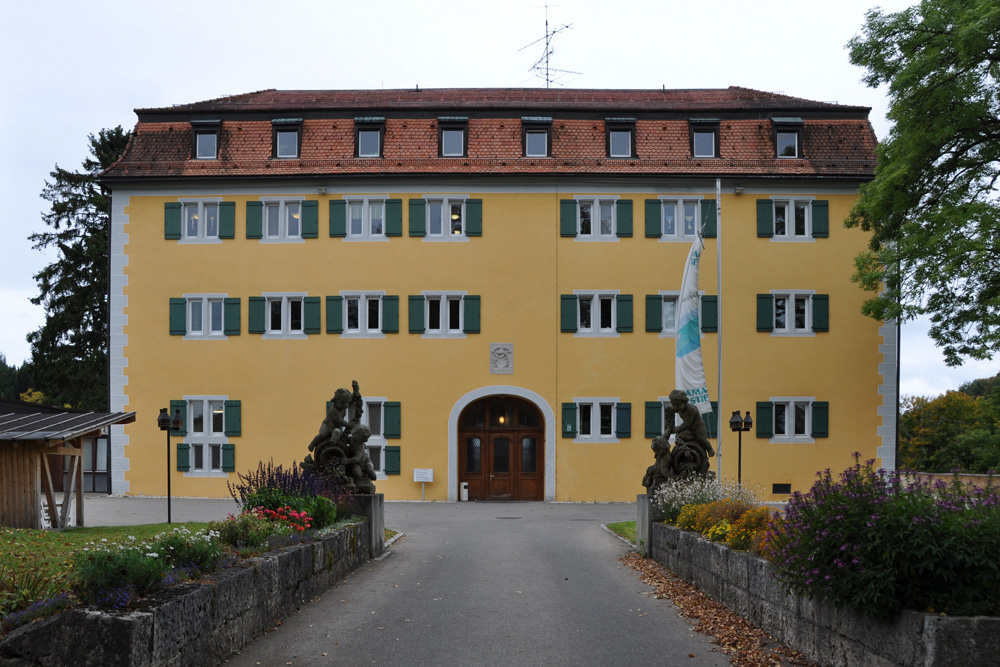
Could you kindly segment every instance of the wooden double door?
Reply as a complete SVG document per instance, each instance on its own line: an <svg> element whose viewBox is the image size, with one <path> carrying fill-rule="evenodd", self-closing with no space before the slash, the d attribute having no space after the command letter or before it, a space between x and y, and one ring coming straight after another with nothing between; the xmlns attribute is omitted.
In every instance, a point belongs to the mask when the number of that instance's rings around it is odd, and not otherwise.
<svg viewBox="0 0 1000 667"><path fill-rule="evenodd" d="M466 407L459 420L459 483L468 483L469 500L542 500L544 492L544 425L539 411L532 403L516 397L498 396L482 399Z"/></svg>

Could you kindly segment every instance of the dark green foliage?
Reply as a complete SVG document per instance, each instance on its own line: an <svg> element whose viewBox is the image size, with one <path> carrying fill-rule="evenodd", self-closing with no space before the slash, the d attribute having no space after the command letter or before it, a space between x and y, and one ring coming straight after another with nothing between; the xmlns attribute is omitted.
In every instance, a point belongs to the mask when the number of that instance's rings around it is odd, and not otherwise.
<svg viewBox="0 0 1000 667"><path fill-rule="evenodd" d="M7 364L5 356L0 352L0 398L15 400L19 399L21 393L26 392L31 386L32 380L30 363L25 362L19 367L12 366Z"/></svg>
<svg viewBox="0 0 1000 667"><path fill-rule="evenodd" d="M346 498L337 485L324 476L310 473L294 465L289 470L280 465L275 466L272 459L266 465L261 461L256 471L246 474L238 473L239 482L235 485L229 482L228 487L231 495L245 512L257 507L274 510L287 506L294 510L307 512L313 519L313 528L317 529L330 525L335 521L337 512L336 504Z"/></svg>
<svg viewBox="0 0 1000 667"><path fill-rule="evenodd" d="M872 232L869 250L857 256L854 280L872 295L863 306L863 313L879 320L910 319L927 313L932 321L930 335L943 350L948 365L960 365L964 358L989 359L1000 344L1000 208L995 189L1000 170L1000 4L996 0L924 0L916 6L890 15L877 8L868 12L862 34L849 41L851 62L868 70L864 80L869 86L889 85L889 118L895 125L877 150L876 179L864 185L845 225Z"/></svg>
<svg viewBox="0 0 1000 667"><path fill-rule="evenodd" d="M206 533L193 534L184 527L160 535L149 546L149 552L157 554L157 558L164 559L170 567L183 572L188 576L197 577L218 569L223 550L221 544Z"/></svg>
<svg viewBox="0 0 1000 667"><path fill-rule="evenodd" d="M35 250L55 250L59 257L34 276L40 292L31 302L45 307L46 320L42 328L27 335L31 344L34 388L42 391L52 404L97 411L108 411L108 282L110 202L98 184L98 175L117 160L126 147L130 134L119 127L89 136L91 157L83 160L83 172L71 172L56 166L41 196L51 204L51 210L42 217L51 230L30 235Z"/></svg>
<svg viewBox="0 0 1000 667"><path fill-rule="evenodd" d="M148 557L142 548L123 548L112 550L94 550L79 552L74 558L74 592L84 603L118 609L126 607L135 599L159 589L163 583L168 567L165 559Z"/></svg>
<svg viewBox="0 0 1000 667"><path fill-rule="evenodd" d="M220 542L234 548L252 548L262 546L275 531L274 523L251 512L244 512L236 516L231 515L224 521L210 522L209 529L218 533Z"/></svg>
<svg viewBox="0 0 1000 667"><path fill-rule="evenodd" d="M1000 615L1000 499L995 488L977 489L959 484L904 483L893 473L872 470L872 461L847 469L836 482L826 470L806 496L796 493L787 505L784 520L773 522L767 540L767 556L774 564L779 579L788 590L804 596L821 598L856 612L877 617L891 617L903 609L940 612L955 615Z"/></svg>

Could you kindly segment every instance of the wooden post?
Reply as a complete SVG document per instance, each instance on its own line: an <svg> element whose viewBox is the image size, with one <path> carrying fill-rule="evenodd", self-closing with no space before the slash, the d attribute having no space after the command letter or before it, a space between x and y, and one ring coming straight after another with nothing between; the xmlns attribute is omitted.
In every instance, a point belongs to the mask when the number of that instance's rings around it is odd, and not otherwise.
<svg viewBox="0 0 1000 667"><path fill-rule="evenodd" d="M42 488L45 493L50 524L52 528L59 527L56 508L51 472L48 456L44 449L40 449L38 455L41 461L42 471Z"/></svg>

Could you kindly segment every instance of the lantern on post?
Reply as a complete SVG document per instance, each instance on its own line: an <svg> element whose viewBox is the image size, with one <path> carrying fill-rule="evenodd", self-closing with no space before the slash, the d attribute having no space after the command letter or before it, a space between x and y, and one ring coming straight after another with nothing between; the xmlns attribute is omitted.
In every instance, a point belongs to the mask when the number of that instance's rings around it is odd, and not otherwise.
<svg viewBox="0 0 1000 667"><path fill-rule="evenodd" d="M741 469L742 447L742 433L751 429L753 422L749 411L746 411L746 416L741 418L739 410L733 412L729 423L731 430L738 433L738 474L737 478L738 484L741 484Z"/></svg>
<svg viewBox="0 0 1000 667"><path fill-rule="evenodd" d="M170 435L172 430L176 431L181 428L181 419L180 410L176 409L172 418L167 408L161 408L157 420L158 427L162 431L166 431L166 441L167 479L167 523L172 523L171 510L171 481L170 458Z"/></svg>

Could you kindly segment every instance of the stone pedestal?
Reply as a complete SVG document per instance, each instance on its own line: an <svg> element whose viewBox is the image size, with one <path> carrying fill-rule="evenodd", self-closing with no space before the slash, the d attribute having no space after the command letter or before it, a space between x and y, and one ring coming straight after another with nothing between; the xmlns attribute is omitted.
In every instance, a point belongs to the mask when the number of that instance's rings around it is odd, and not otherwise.
<svg viewBox="0 0 1000 667"><path fill-rule="evenodd" d="M359 494L354 496L352 502L352 513L364 518L369 526L369 552L372 558L376 558L384 552L384 494L377 493L368 495Z"/></svg>
<svg viewBox="0 0 1000 667"><path fill-rule="evenodd" d="M637 551L644 556L651 555L652 531L652 524L663 521L665 516L660 508L652 502L650 497L645 494L638 494L636 504L637 510L636 529Z"/></svg>

